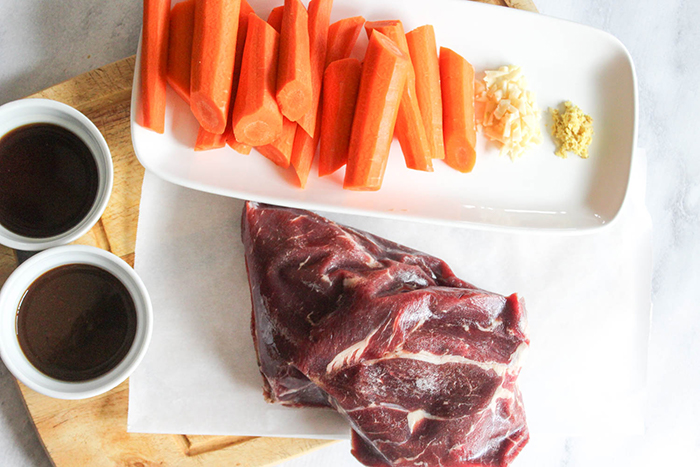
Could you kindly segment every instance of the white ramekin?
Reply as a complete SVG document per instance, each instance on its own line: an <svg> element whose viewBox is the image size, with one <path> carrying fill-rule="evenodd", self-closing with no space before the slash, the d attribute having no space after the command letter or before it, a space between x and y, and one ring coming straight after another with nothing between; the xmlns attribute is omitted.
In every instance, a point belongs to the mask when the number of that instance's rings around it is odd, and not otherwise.
<svg viewBox="0 0 700 467"><path fill-rule="evenodd" d="M43 238L30 238L12 232L0 225L0 243L14 249L30 251L41 250L69 243L77 239L89 231L100 218L109 200L113 184L113 165L109 148L104 138L96 126L82 113L70 106L53 100L29 98L15 101L0 106L0 138L16 128L33 123L51 123L64 127L78 136L88 147L95 159L98 170L98 182L97 195L91 209L81 222L69 230L59 235Z"/></svg>
<svg viewBox="0 0 700 467"><path fill-rule="evenodd" d="M35 255L19 266L9 277L0 291L0 356L7 367L14 376L31 389L48 396L63 399L79 399L92 397L110 390L125 380L139 364L146 352L151 339L153 316L151 302L147 291L141 279L129 265L114 254L94 247L79 245L69 245L49 249ZM66 382L52 378L42 373L32 365L21 350L17 336L16 325L16 318L18 307L27 288L40 276L51 269L68 264L87 264L99 267L111 273L123 283L133 298L136 309L136 333L132 346L122 361L106 374L91 380L80 382Z"/></svg>

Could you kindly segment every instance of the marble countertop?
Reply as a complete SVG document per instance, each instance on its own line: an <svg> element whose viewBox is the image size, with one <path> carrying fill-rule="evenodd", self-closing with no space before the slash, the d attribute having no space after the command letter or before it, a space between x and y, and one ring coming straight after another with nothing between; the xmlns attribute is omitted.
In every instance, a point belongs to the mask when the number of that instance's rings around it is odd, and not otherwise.
<svg viewBox="0 0 700 467"><path fill-rule="evenodd" d="M593 26L616 35L628 48L636 66L639 90L639 146L648 150L647 204L654 223L654 271L652 291L654 304L648 364L646 436L609 439L576 438L554 439L543 444L536 454L544 466L692 465L700 455L700 405L697 394L700 389L700 318L700 159L694 150L700 127L700 47L700 29L695 21L700 17L700 2L687 0L585 0L534 0L541 13ZM59 2L40 0L0 0L0 104L22 97L92 69L135 54L141 18L141 2L132 0L66 0ZM0 362L0 464L4 466L50 466L12 377ZM341 443L286 463L284 467L346 465L348 445Z"/></svg>

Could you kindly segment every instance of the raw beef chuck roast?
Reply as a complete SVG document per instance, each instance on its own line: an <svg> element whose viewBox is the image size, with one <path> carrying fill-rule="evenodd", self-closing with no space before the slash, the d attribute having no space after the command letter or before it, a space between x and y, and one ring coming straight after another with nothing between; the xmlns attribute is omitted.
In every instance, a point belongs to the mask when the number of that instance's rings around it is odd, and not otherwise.
<svg viewBox="0 0 700 467"><path fill-rule="evenodd" d="M456 277L444 261L367 233L337 224L311 212L247 202L244 212L242 233L253 304L252 330L267 400L289 406L331 406L347 418L353 430L353 455L368 466L508 466L529 439L521 396L516 382L520 367L520 358L527 346L525 308L516 295L506 297L478 289Z"/></svg>

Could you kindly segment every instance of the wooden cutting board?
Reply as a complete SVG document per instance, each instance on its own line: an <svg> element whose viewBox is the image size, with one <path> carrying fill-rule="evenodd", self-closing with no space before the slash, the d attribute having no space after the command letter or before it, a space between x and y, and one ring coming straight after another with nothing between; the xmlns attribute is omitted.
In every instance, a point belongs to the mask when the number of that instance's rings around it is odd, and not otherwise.
<svg viewBox="0 0 700 467"><path fill-rule="evenodd" d="M100 396L80 401L64 401L43 396L18 383L24 401L47 452L54 464L59 467L70 466L186 466L219 465L253 467L273 465L330 444L335 441L303 439L221 436L164 435L127 433L128 381ZM93 229L75 243L91 245L111 251L133 265L141 188L144 170L134 155L129 128L130 99L135 59L131 57L84 74L31 96L57 100L77 108L91 119L104 135L111 150L114 163L114 186L110 201L101 219ZM16 253L0 245L0 284L4 283L17 264ZM537 12L532 0L475 0Z"/></svg>

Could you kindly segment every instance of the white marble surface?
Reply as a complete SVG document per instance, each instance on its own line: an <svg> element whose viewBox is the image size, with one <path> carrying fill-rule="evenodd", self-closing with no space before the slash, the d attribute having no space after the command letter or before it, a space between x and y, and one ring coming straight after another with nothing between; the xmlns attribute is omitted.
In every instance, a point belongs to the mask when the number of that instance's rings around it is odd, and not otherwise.
<svg viewBox="0 0 700 467"><path fill-rule="evenodd" d="M642 437L607 439L555 439L543 441L525 454L543 466L695 465L700 457L700 403L697 396L700 389L700 278L700 158L694 144L700 129L700 51L699 2L695 0L534 0L541 13L586 24L613 33L630 49L638 74L640 105L639 145L647 149L649 163L647 201L654 223L654 270L653 293L654 306L648 372L647 434ZM0 104L16 99L135 52L141 17L141 2L133 0L61 0L0 0ZM15 385L4 366L0 362L0 466L46 466L50 464L35 433ZM348 445L341 443L283 464L287 467L358 465L348 461Z"/></svg>

